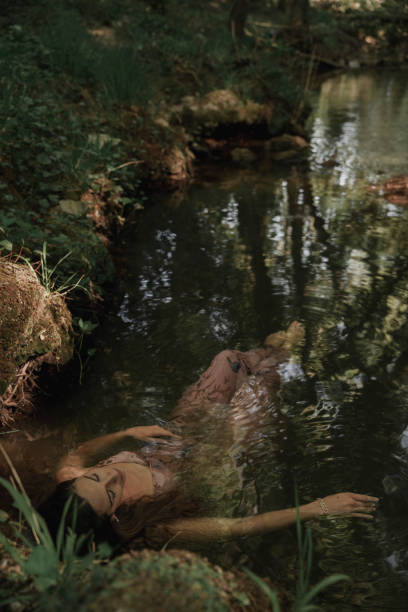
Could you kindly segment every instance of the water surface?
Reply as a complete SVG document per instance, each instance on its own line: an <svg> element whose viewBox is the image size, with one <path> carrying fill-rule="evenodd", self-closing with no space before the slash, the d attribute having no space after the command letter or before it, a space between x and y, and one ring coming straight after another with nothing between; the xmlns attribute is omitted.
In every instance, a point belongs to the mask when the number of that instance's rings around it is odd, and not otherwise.
<svg viewBox="0 0 408 612"><path fill-rule="evenodd" d="M280 165L266 160L254 168L227 167L207 170L186 192L158 198L142 216L129 224L123 238L122 267L116 309L105 318L97 336L96 351L82 386L76 386L46 423L36 422L37 432L46 427L67 444L102 433L166 418L185 388L205 369L215 354L226 347L244 349L261 345L267 334L287 327L295 318L305 325L306 339L300 364L285 370L281 408L291 424L286 453L268 455L268 442L252 457L260 510L269 510L283 503L293 504L294 483L303 502L345 489L377 495L382 499L376 521L369 524L357 520L317 521L314 525L316 579L336 571L351 575L353 580L327 594L324 610L407 609L408 475L408 354L407 296L408 284L408 211L365 189L396 174L408 173L408 98L407 73L383 74L355 73L334 77L323 84L310 121L311 147L308 161ZM248 546L238 559L257 570L290 579L294 574L295 541L274 534Z"/></svg>

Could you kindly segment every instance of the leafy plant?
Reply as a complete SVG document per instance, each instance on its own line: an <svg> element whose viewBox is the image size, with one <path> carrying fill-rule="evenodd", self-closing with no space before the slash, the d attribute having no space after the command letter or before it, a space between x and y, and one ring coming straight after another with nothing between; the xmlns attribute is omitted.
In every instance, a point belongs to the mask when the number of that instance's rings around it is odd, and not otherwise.
<svg viewBox="0 0 408 612"><path fill-rule="evenodd" d="M0 533L0 543L18 565L18 572L7 576L5 587L0 586L0 607L17 603L29 609L54 612L74 609L78 612L86 612L90 609L148 609L153 599L157 599L157 593L166 593L165 610L192 609L225 612L230 609L229 601L242 606L249 606L249 600L230 576L224 576L220 569L211 567L205 560L187 553L180 553L176 556L144 551L139 555L124 555L105 563L101 561L112 552L107 545L100 545L96 551L81 557L77 554L86 536L77 537L74 532L74 523L64 540L67 513L70 507L70 500L66 503L56 539L54 543L43 520L33 509L27 496L19 492L6 480L0 478L0 484L4 486L13 498L15 505L37 538L35 544L18 529L15 543Z"/></svg>
<svg viewBox="0 0 408 612"><path fill-rule="evenodd" d="M94 356L96 352L96 348L88 348L85 358L82 355L82 348L84 336L92 334L95 328L99 325L90 321L79 318L77 323L79 330L79 339L76 350L80 366L79 383L82 384L83 377L85 369L90 359Z"/></svg>
<svg viewBox="0 0 408 612"><path fill-rule="evenodd" d="M16 601L35 603L37 610L52 609L52 601L56 602L54 609L59 609L57 603L60 598L64 600L69 592L75 597L76 590L76 583L87 569L95 563L98 557L106 555L109 551L107 545L100 547L97 552L91 551L80 557L79 552L89 536L83 534L79 536L75 533L75 511L72 525L68 529L65 538L67 514L72 503L72 497L68 500L64 508L55 543L44 520L34 509L29 499L25 493L19 491L4 478L0 478L0 484L5 487L14 500L14 505L19 511L30 528L35 538L35 545L21 529L15 530L17 542L14 543L0 532L0 543L21 569L20 581L24 583L16 594L9 596L0 590L0 607ZM21 545L30 551L27 558L23 555Z"/></svg>
<svg viewBox="0 0 408 612"><path fill-rule="evenodd" d="M35 543L34 547L28 536L22 529L20 524L18 529L14 530L17 543L7 538L0 531L0 542L3 547L20 567L23 582L27 582L27 590L22 589L18 594L10 596L0 590L0 607L12 602L36 600L36 609L50 609L50 595L58 599L61 592L74 589L74 582L88 568L93 564L97 556L93 550L84 556L79 556L79 552L89 537L89 533L78 536L75 532L76 516L76 505L73 509L71 526L67 526L67 516L73 500L72 495L67 501L64 507L55 542L52 538L44 519L35 511L8 454L0 443L0 450L10 468L15 485L0 477L0 483L9 493L13 499L13 503L31 530ZM108 554L110 549L105 545L99 549L98 553ZM21 544L29 552L28 556L23 555L21 551Z"/></svg>

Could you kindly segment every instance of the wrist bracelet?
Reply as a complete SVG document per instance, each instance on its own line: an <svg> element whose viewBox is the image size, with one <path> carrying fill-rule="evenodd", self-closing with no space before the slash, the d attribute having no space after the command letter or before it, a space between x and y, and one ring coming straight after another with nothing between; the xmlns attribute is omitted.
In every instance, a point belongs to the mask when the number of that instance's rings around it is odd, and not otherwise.
<svg viewBox="0 0 408 612"><path fill-rule="evenodd" d="M329 511L327 506L325 502L322 498L318 498L317 500L319 503L321 510L321 515L329 515Z"/></svg>

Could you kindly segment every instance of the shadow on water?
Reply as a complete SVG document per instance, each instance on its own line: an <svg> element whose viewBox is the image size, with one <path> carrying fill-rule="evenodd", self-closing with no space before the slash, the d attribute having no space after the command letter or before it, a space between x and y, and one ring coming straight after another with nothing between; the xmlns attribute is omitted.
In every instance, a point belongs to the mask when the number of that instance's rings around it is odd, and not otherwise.
<svg viewBox="0 0 408 612"><path fill-rule="evenodd" d="M408 319L408 210L388 203L380 194L367 192L367 186L408 170L408 91L406 75L358 73L338 76L324 83L310 123L312 140L309 164L278 167L266 161L255 169L208 169L186 194L161 198L136 223L130 223L123 240L123 272L118 284L118 308L104 319L97 340L97 352L83 385L61 400L61 407L43 423L34 423L27 434L65 449L82 439L133 425L165 419L185 388L205 369L213 356L225 347L245 349L262 344L266 334L284 328L295 319L302 321L307 333L301 362L282 371L281 410L291 424L284 452L277 453L266 428L246 459L260 512L293 503L294 482L303 501L347 489L381 497L377 519L369 524L356 520L316 521L313 527L316 555L316 578L339 571L352 576L352 581L325 594L324 610L407 609L408 551ZM244 544L234 562L244 562L262 573L269 571L289 581L295 575L293 535L274 535ZM22 443L24 433L8 435L7 444L22 461L34 442Z"/></svg>

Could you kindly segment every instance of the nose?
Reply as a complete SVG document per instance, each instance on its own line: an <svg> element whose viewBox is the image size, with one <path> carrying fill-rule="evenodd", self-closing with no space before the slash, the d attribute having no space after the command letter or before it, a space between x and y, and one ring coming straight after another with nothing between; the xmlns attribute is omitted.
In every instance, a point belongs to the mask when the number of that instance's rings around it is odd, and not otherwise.
<svg viewBox="0 0 408 612"><path fill-rule="evenodd" d="M117 471L112 469L105 473L104 477L102 481L104 485L109 485L114 484L120 481L120 476Z"/></svg>

